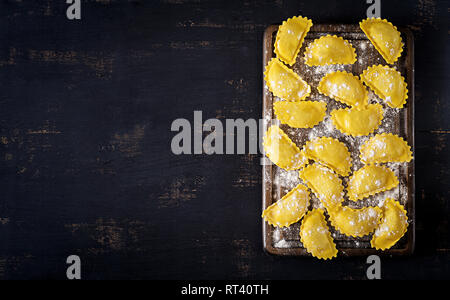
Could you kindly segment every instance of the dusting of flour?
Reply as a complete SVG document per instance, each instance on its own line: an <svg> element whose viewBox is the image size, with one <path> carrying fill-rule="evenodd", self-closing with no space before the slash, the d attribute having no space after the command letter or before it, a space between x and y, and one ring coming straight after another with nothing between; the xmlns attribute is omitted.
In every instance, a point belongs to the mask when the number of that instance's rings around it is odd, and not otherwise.
<svg viewBox="0 0 450 300"><path fill-rule="evenodd" d="M390 108L369 89L369 103L381 103L384 108L384 119L380 127L371 136L354 138L341 133L333 125L329 114L334 110L347 107L319 93L317 87L322 77L331 72L338 71L346 71L358 76L369 66L376 64L385 64L381 57L363 34L359 32L349 32L340 34L344 39L348 39L356 49L358 60L354 65L330 65L315 67L310 67L305 64L303 58L305 48L317 38L325 33L311 32L307 37L293 69L298 74L312 86L311 96L306 100L313 101L322 101L327 103L327 115L323 122L311 129L296 129L283 125L279 125L301 149L307 141L322 137L332 137L342 142L349 148L353 162L352 173L363 166L359 157L359 147L372 136L381 133L392 133L405 137L406 128L405 121L406 114L405 109L401 110ZM408 198L407 178L408 170L406 164L391 163L386 165L393 170L398 177L400 182L399 186L393 190L387 191L357 202L349 201L346 195L344 204L356 209L368 206L382 206L386 198L393 198L405 205ZM273 202L277 201L303 181L298 177L298 171L286 171L272 165L272 178L265 178L271 184ZM288 228L271 228L272 244L274 248L298 248L302 247L299 237L300 224L296 223ZM345 248L350 249L370 247L370 235L363 238L352 238L341 234L331 226L329 226L338 248ZM321 202L312 193L310 208L322 207ZM272 110L267 110L264 118L267 123L275 117ZM396 65L397 69L405 74L401 60ZM345 189L349 178L342 178ZM272 101L283 101L274 96Z"/></svg>

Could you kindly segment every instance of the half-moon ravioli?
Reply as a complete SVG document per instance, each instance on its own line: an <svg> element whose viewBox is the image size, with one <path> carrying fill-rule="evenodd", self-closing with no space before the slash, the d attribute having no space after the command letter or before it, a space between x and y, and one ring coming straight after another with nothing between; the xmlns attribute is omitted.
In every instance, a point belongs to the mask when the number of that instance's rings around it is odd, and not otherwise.
<svg viewBox="0 0 450 300"><path fill-rule="evenodd" d="M371 88L375 93L378 96L386 102L386 104L392 108L402 108L406 102L408 95L407 85L403 76L396 69L386 66L376 65L378 66L372 66L363 71L361 78L365 84Z"/></svg>
<svg viewBox="0 0 450 300"><path fill-rule="evenodd" d="M352 162L350 154L346 145L338 140L328 137L323 137L312 140L306 143L304 147L304 152L308 159L311 159L330 168L340 175L344 177L348 176L351 171Z"/></svg>
<svg viewBox="0 0 450 300"><path fill-rule="evenodd" d="M337 71L335 72L329 73L322 78L318 86L318 91L323 94L335 100L356 108L363 108L367 106L368 100L368 91L358 77L353 75L353 74L341 71Z"/></svg>
<svg viewBox="0 0 450 300"><path fill-rule="evenodd" d="M300 101L306 99L310 95L311 91L311 87L296 73L285 65L279 60L277 58L273 58L267 65L266 70L264 74L266 83L270 91L276 96L288 101Z"/></svg>
<svg viewBox="0 0 450 300"><path fill-rule="evenodd" d="M331 118L332 122L337 129L343 133L349 135L356 137L359 136L365 136L370 134L376 130L380 126L383 119L384 113L382 105L378 104L369 104L366 108L358 110L356 109L340 109L334 110L331 114Z"/></svg>
<svg viewBox="0 0 450 300"><path fill-rule="evenodd" d="M304 218L301 225L300 230L300 238L303 245L309 253L313 256L317 258L326 260L336 257L338 252L330 232L322 209L312 209Z"/></svg>
<svg viewBox="0 0 450 300"><path fill-rule="evenodd" d="M282 23L278 30L275 42L275 49L274 51L278 58L287 64L292 66L296 61L296 59L304 41L304 39L312 26L312 21L304 17L299 16L290 18Z"/></svg>
<svg viewBox="0 0 450 300"><path fill-rule="evenodd" d="M363 167L354 173L350 178L347 190L349 199L353 201L357 201L363 199L381 192L387 191L392 189L396 187L399 183L398 179L393 171L385 166L370 165Z"/></svg>
<svg viewBox="0 0 450 300"><path fill-rule="evenodd" d="M383 208L383 217L380 224L375 231L371 241L371 246L379 250L385 250L390 248L396 244L404 235L407 231L408 224L408 220L407 213L403 206L397 201L393 199L389 198L385 200Z"/></svg>
<svg viewBox="0 0 450 300"><path fill-rule="evenodd" d="M304 54L305 61L308 66L320 66L332 64L352 64L356 62L356 54L355 50L351 44L346 40L341 37L327 35L315 40L314 42L309 45L305 51L305 56Z"/></svg>
<svg viewBox="0 0 450 300"><path fill-rule="evenodd" d="M300 184L292 190L281 199L269 207L263 212L262 217L270 224L277 227L288 227L293 224L297 222L304 216L308 209L310 196L308 189L304 185Z"/></svg>
<svg viewBox="0 0 450 300"><path fill-rule="evenodd" d="M265 152L269 159L279 167L288 170L297 170L303 167L307 162L307 160L303 152L302 152L282 129L275 125L272 125L268 130L265 135L263 139L263 144Z"/></svg>
<svg viewBox="0 0 450 300"><path fill-rule="evenodd" d="M327 208L331 208L337 205L340 205L344 199L344 188L341 180L338 175L333 172L329 169L316 163L310 165L299 171L299 176L308 187L312 190L316 197L320 199L323 205Z"/></svg>
<svg viewBox="0 0 450 300"><path fill-rule="evenodd" d="M411 148L404 139L396 135L383 133L384 134L379 134L371 138L363 144L360 148L360 158L363 163L368 164L395 162L401 163L404 162L409 162L413 159Z"/></svg>
<svg viewBox="0 0 450 300"><path fill-rule="evenodd" d="M367 235L373 232L378 225L381 219L382 215L382 210L378 207L367 207L360 209L355 209L345 206L340 206L335 209L328 210L329 215L332 226L339 230L343 234L353 237L362 237Z"/></svg>
<svg viewBox="0 0 450 300"><path fill-rule="evenodd" d="M369 18L360 22L360 27L366 35L377 50L382 56L388 64L392 64L396 62L401 55L403 48L403 44L400 32L397 29L393 24L384 19L378 18Z"/></svg>
<svg viewBox="0 0 450 300"><path fill-rule="evenodd" d="M274 103L274 109L275 113L282 124L286 124L294 128L312 128L322 122L326 115L327 105L325 102L311 101L291 102L285 101L279 101Z"/></svg>

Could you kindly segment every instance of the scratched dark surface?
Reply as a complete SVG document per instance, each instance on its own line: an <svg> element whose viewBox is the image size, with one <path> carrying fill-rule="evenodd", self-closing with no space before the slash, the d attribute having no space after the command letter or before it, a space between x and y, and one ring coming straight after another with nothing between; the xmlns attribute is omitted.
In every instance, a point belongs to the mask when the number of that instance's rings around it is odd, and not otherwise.
<svg viewBox="0 0 450 300"><path fill-rule="evenodd" d="M0 0L0 279L66 279L66 258L73 253L81 257L83 279L365 279L365 258L339 258L330 263L308 258L278 258L263 253L261 231L261 169L259 155L173 155L170 149L172 121L178 118L193 120L193 110L203 110L203 118L236 119L260 118L262 107L262 41L264 28L294 15L303 14L317 23L355 23L366 17L366 0L324 1L276 1L128 0L82 0L82 21L68 21L65 15L67 4L62 0ZM418 1L382 1L382 15L397 25L407 26L414 32L416 45L416 211L417 233L415 255L403 258L382 258L382 276L386 279L450 277L450 172L449 31L449 1L422 0Z"/></svg>

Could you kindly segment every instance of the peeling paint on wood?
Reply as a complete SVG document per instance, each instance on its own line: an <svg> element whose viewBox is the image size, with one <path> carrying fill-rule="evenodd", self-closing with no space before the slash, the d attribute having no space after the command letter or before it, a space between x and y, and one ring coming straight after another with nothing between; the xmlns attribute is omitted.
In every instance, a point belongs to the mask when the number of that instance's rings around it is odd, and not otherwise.
<svg viewBox="0 0 450 300"><path fill-rule="evenodd" d="M205 184L205 179L199 176L187 177L183 176L180 178L176 178L172 180L168 189L162 194L158 198L158 208L177 208L183 206L187 202L197 198L200 191Z"/></svg>
<svg viewBox="0 0 450 300"><path fill-rule="evenodd" d="M127 157L135 157L141 154L141 143L144 137L145 133L145 125L136 125L131 132L120 133L116 133L111 143L114 149L116 149L121 152Z"/></svg>

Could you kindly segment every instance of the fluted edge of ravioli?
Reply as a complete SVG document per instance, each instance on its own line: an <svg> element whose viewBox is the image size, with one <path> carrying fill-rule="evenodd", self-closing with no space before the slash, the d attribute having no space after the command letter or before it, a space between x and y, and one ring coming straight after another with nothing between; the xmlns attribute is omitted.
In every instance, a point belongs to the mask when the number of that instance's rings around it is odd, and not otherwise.
<svg viewBox="0 0 450 300"><path fill-rule="evenodd" d="M315 40L305 49L304 58L306 65L311 66L309 67L320 66L332 65L349 64L354 64L357 60L356 50L350 42L342 38L335 35L327 35L319 38ZM313 48L313 47L317 45L316 43L320 43L319 42L327 37L330 38L328 37L336 38L345 42L348 44L348 49L350 49L351 53L351 59L347 61L345 60L338 61L332 62L327 62L323 64L314 64L310 62L310 56L312 56Z"/></svg>
<svg viewBox="0 0 450 300"><path fill-rule="evenodd" d="M306 165L307 161L307 160L304 154L299 148L290 138L279 126L273 125L266 131L265 137L264 135L263 140L263 145L265 154L273 163L279 167L288 171L292 171L300 169ZM280 135L279 139L283 139L283 137L288 144L288 145L294 149L296 153L295 155L298 156L299 163L298 164L294 164L294 166L283 165L278 162L276 163L274 159L268 151L267 138L268 133L272 131L270 130L276 130L279 135Z"/></svg>
<svg viewBox="0 0 450 300"><path fill-rule="evenodd" d="M383 217L379 225L375 230L375 232L371 240L371 246L377 250L379 250L383 251L389 249L395 245L406 233L409 225L408 220L407 212L402 204L395 200L391 198L387 198L384 205L383 210ZM386 205L389 203L393 203L393 204L398 211L402 213L405 218L402 221L404 227L402 229L397 235L394 240L393 240L389 243L383 245L379 245L376 240L377 240L377 231L383 224L385 220L387 214L386 213Z"/></svg>
<svg viewBox="0 0 450 300"><path fill-rule="evenodd" d="M278 97L287 101L294 102L302 101L309 97L311 94L311 87L307 82L291 69L285 65L277 58L275 57L270 60L265 69L264 75L264 79L267 86L269 90L274 96ZM293 75L296 79L304 84L306 88L306 91L304 95L300 98L294 100L288 99L286 99L278 95L278 93L271 87L269 75L270 69L271 68L273 64L277 63L277 62L281 64L282 68L283 68L289 73Z"/></svg>
<svg viewBox="0 0 450 300"><path fill-rule="evenodd" d="M364 109L359 109L359 110L354 108L350 109L346 108L342 109L337 109L332 112L331 113L331 119L334 126L341 132L347 135L349 135L355 137L366 136L371 134L376 130L377 130L382 123L384 117L384 113L382 105L378 104L370 104ZM371 107L376 107L376 111L378 116L378 123L374 126L370 128L363 132L357 133L354 131L352 131L348 128L343 127L337 119L337 115L339 112L346 111L350 113L355 111L356 113L362 111L371 109Z"/></svg>
<svg viewBox="0 0 450 300"><path fill-rule="evenodd" d="M324 260L330 260L336 257L337 257L338 251L335 244L330 231L329 230L327 222L325 218L324 211L325 210L319 209L314 209L310 211L304 216L302 223L300 227L300 240L308 253L309 253L314 257ZM320 221L322 226L327 228L327 232L323 232L322 234L326 235L326 237L329 243L332 248L332 253L329 254L331 255L325 256L319 256L310 249L306 244L310 244L305 241L304 235L305 229L305 223L312 214L319 214L320 216Z"/></svg>
<svg viewBox="0 0 450 300"><path fill-rule="evenodd" d="M278 32L277 34L275 42L275 47L274 51L278 58L282 61L291 66L295 64L297 57L304 42L304 40L306 36L310 30L313 25L312 20L309 19L305 17L299 16L295 16L293 17L286 19L288 20L283 21L278 30L279 32L283 30L283 26L292 20L299 19L301 19L307 23L306 29L303 35L298 44L293 58L289 60L285 60L282 56L278 49L279 36Z"/></svg>
<svg viewBox="0 0 450 300"><path fill-rule="evenodd" d="M278 101L273 104L275 114L282 124L286 124L293 128L302 128L306 129L315 127L317 125L322 122L326 115L327 105L325 102L311 101L302 101L296 102L282 101ZM314 121L307 122L300 126L292 121L293 115L286 111L281 108L281 106L286 106L288 105L297 105L306 107L310 107L316 109L316 114L317 115L313 116Z"/></svg>
<svg viewBox="0 0 450 300"><path fill-rule="evenodd" d="M400 109L404 107L404 106L407 102L409 91L407 85L406 80L402 75L400 72L393 68L388 66L384 66L379 64L380 65L374 65L370 66L365 70L363 72L360 76L362 81L380 98L384 100L384 101L389 107L394 108L398 108ZM405 85L404 94L403 98L399 105L397 106L392 105L391 102L387 101L386 96L380 91L367 79L366 74L370 72L374 69L376 69L377 68L381 68L385 69L387 68L391 70L396 72Z"/></svg>
<svg viewBox="0 0 450 300"><path fill-rule="evenodd" d="M383 134L378 134L374 136L361 145L360 150L360 155L359 155L361 162L367 165L386 163L409 163L413 158L411 147L403 138L397 135L390 133L381 133ZM371 160L367 160L364 155L366 152L366 148L370 145L372 141L379 137L391 137L397 140L403 146L406 153L406 157L404 156L398 159L390 159L388 155L386 155L386 159ZM373 148L372 151L376 151Z"/></svg>
<svg viewBox="0 0 450 300"><path fill-rule="evenodd" d="M371 165L366 165L355 172L349 179L349 183L347 189L347 195L350 200L355 202L359 200L362 200L382 192L388 191L398 186L399 182L398 178L393 171L389 168L385 166ZM352 182L356 176L359 176L359 174L367 169L378 169L376 168L385 170L387 176L389 176L388 180L390 180L392 184L385 185L371 191L360 194L357 194L352 188Z"/></svg>
<svg viewBox="0 0 450 300"><path fill-rule="evenodd" d="M316 161L316 162L329 168L338 174L344 177L347 177L351 171L352 161L350 153L347 146L342 142L336 139L329 137L320 137L322 138L317 138L313 140L306 142L304 146L303 151L308 159ZM310 152L310 145L319 141L328 141L332 143L340 145L345 152L346 152L346 156L345 161L347 162L344 168L344 170L332 165L328 162L325 161L319 157L314 156Z"/></svg>
<svg viewBox="0 0 450 300"><path fill-rule="evenodd" d="M320 94L322 94L334 100L342 103L351 107L358 109L362 107L363 108L367 106L369 97L369 94L365 86L359 77L354 75L351 73L344 71L334 71L336 72L331 72L327 74L321 79L317 88ZM335 96L330 94L326 91L324 86L331 76L335 75L338 74L344 74L347 76L351 76L355 78L361 85L364 91L364 99L362 99L362 103L359 102L359 101L354 104L353 104L349 102L344 99L340 99Z"/></svg>
<svg viewBox="0 0 450 300"><path fill-rule="evenodd" d="M368 18L364 20L359 23L361 29L366 35L377 50L382 56L388 64L394 64L401 56L403 52L404 45L400 32L399 32L397 27L387 20L386 19L382 19L378 17L379 18ZM399 51L395 56L391 57L387 57L385 53L381 50L380 46L376 43L375 42L372 37L367 31L365 27L366 23L372 23L374 22L382 22L387 24L391 26L400 36L401 46Z"/></svg>
<svg viewBox="0 0 450 300"><path fill-rule="evenodd" d="M299 177L316 196L320 200L322 204L325 208L332 208L336 206L341 204L344 200L344 191L345 189L342 183L342 181L336 173L332 170L327 167L321 165L317 163L315 163L307 166L299 171ZM335 194L328 198L330 196L324 194L320 192L316 186L311 184L311 182L307 176L306 172L312 170L310 169L317 168L324 172L326 172L328 176L332 176L332 178L329 177L330 180L334 181L334 184L338 189L339 194Z"/></svg>
<svg viewBox="0 0 450 300"><path fill-rule="evenodd" d="M355 209L348 207L341 207L334 210L330 210L328 211L330 218L329 218L331 225L341 233L347 236L357 238L366 236L374 232L379 225L382 219L383 214L382 213L382 209L378 207L365 207L361 209ZM336 214L340 212L340 210L349 210L355 213L363 213L369 209L373 209L378 214L375 216L373 216L374 220L374 224L371 224L370 227L364 230L359 234L355 232L350 232L345 229L343 225L347 224L340 224L340 222L336 220ZM366 220L366 224L362 224L365 221L360 219L359 217L358 220L350 220L354 223L358 223L362 226L366 225L371 220ZM352 224L348 223L352 226L356 226L358 224Z"/></svg>
<svg viewBox="0 0 450 300"><path fill-rule="evenodd" d="M269 206L268 208L263 211L262 218L270 225L281 228L286 228L295 223L296 223L302 219L306 213L307 212L310 201L310 194L307 187L302 184L300 184L290 191L278 201ZM269 218L267 214L272 209L278 205L289 197L295 193L299 191L299 190L303 190L307 195L305 196L307 200L306 199L305 211L293 221L283 224L279 224Z"/></svg>

